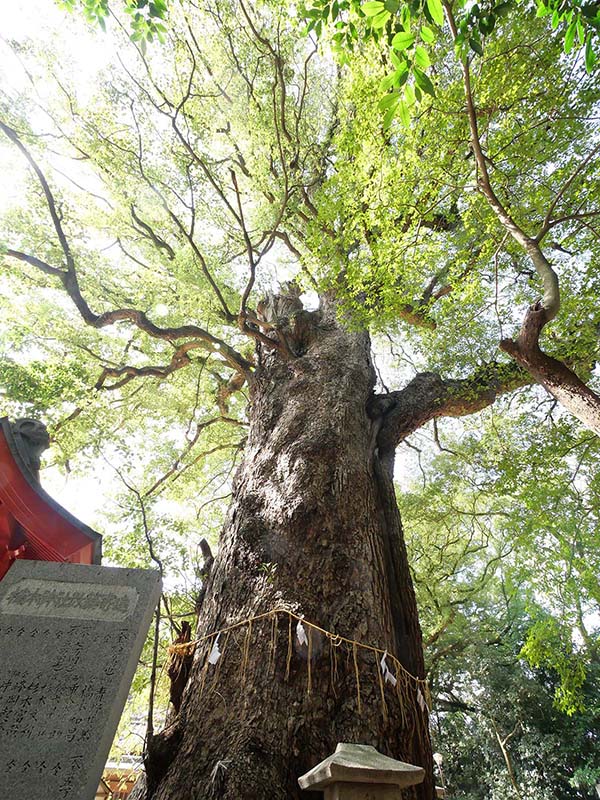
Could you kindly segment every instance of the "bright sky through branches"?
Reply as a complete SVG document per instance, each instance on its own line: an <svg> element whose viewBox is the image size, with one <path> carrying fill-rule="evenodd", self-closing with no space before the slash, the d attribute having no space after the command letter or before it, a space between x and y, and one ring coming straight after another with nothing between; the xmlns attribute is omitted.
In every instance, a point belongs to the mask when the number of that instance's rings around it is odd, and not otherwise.
<svg viewBox="0 0 600 800"><path fill-rule="evenodd" d="M98 32L86 25L80 16L70 15L56 6L52 0L22 0L8 4L3 10L0 25L0 84L5 94L17 103L20 92L31 92L40 105L39 116L41 125L46 131L49 127L48 120L41 108L45 99L57 89L49 82L39 80L27 70L18 55L19 48L25 50L31 46L52 49L60 39L69 44L62 49L71 66L71 73L77 76L77 88L82 97L93 91L96 73L111 55L108 37L101 38ZM0 195L0 212L22 199L26 173L24 164L13 148L3 141L0 145L0 173L2 177L3 191Z"/></svg>
<svg viewBox="0 0 600 800"><path fill-rule="evenodd" d="M87 27L80 17L72 17L49 0L22 0L5 5L0 24L0 80L3 90L9 98L15 98L24 90L31 91L31 82L40 104L54 87L36 80L24 67L12 48L26 47L29 39L35 46L56 45L57 39L68 37L68 57L78 77L78 88L91 90L96 73L106 61L108 44L107 37L103 42L98 33ZM96 515L105 503L112 481L99 480L100 471L89 477L64 476L57 469L51 468L43 472L44 487L66 508L88 524L94 525ZM0 141L0 173L3 189L0 195L0 212L25 203L27 170L22 158L8 142ZM46 115L40 110L40 121L45 129L49 127Z"/></svg>
<svg viewBox="0 0 600 800"><path fill-rule="evenodd" d="M56 127L44 109L52 107L54 98L59 89L57 80L38 77L18 54L28 55L29 47L42 53L57 51L64 55L63 66L69 76L70 87L84 106L94 95L99 72L123 53L117 54L114 37L86 24L80 14L71 14L57 7L51 0L29 0L11 4L0 24L0 80L7 105L19 109L19 97L32 98L37 106L28 116L35 135L56 134ZM112 503L122 486L106 463L99 460L95 463L75 464L67 475L52 466L44 471L42 477L45 488L63 505L87 524L102 527L102 511ZM70 158L68 150L58 144L44 152L42 162L53 187L64 188L68 194L80 193L77 184L85 190L105 194L104 189L83 161ZM29 196L29 170L21 154L6 140L0 140L0 173L5 190L0 198L0 214L16 207L26 207ZM273 288L281 281L293 277L287 266L288 259L274 258L271 262ZM106 250L111 241L95 240L94 244L108 258L114 257L122 269L122 254L117 250ZM154 317L163 318L168 311L168 306L159 303L152 311ZM305 297L309 305L315 306L316 297ZM53 456L50 452L45 459L50 464Z"/></svg>

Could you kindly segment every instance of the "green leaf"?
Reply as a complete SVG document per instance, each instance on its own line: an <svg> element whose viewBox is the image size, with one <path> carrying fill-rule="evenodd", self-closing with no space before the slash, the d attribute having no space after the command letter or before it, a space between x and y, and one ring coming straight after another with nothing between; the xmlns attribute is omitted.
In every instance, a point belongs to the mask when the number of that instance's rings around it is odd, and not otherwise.
<svg viewBox="0 0 600 800"><path fill-rule="evenodd" d="M387 94L379 100L378 105L379 110L383 111L391 107L395 107L400 99L400 94L397 92L392 92Z"/></svg>
<svg viewBox="0 0 600 800"><path fill-rule="evenodd" d="M492 10L496 16L505 17L510 10L512 4L510 0L506 0L506 2L502 2L494 6ZM550 13L550 10L547 11Z"/></svg>
<svg viewBox="0 0 600 800"><path fill-rule="evenodd" d="M435 39L435 35L432 29L427 26L423 25L420 30L420 36L423 42L428 43L432 43Z"/></svg>
<svg viewBox="0 0 600 800"><path fill-rule="evenodd" d="M560 15L558 9L555 9L552 16L551 25L552 29L556 29L558 27L560 20Z"/></svg>
<svg viewBox="0 0 600 800"><path fill-rule="evenodd" d="M389 50L390 59L395 68L398 69L406 68L406 62L399 57L393 49Z"/></svg>
<svg viewBox="0 0 600 800"><path fill-rule="evenodd" d="M545 17L551 13L551 9L546 6L543 2L538 2L537 6L536 17L539 18Z"/></svg>
<svg viewBox="0 0 600 800"><path fill-rule="evenodd" d="M375 29L383 28L391 16L390 12L384 11L379 14L371 19L371 27Z"/></svg>
<svg viewBox="0 0 600 800"><path fill-rule="evenodd" d="M472 51L481 56L483 56L483 49L480 41L474 37L470 37L468 41L470 47Z"/></svg>
<svg viewBox="0 0 600 800"><path fill-rule="evenodd" d="M596 62L596 55L593 50L592 45L592 40L591 33L588 33L586 42L585 55L585 60L586 72L591 73Z"/></svg>
<svg viewBox="0 0 600 800"><path fill-rule="evenodd" d="M576 30L576 22L573 20L568 26L565 34L564 45L564 53L569 54L573 47Z"/></svg>
<svg viewBox="0 0 600 800"><path fill-rule="evenodd" d="M422 69L426 69L431 66L431 62L429 56L427 52L422 46L418 45L415 49L415 64Z"/></svg>
<svg viewBox="0 0 600 800"><path fill-rule="evenodd" d="M402 100L399 103L397 107L398 116L402 124L406 128L410 128L410 113L408 105Z"/></svg>
<svg viewBox="0 0 600 800"><path fill-rule="evenodd" d="M396 34L393 38L391 43L393 48L400 51L405 50L412 46L416 38L414 34L407 32L402 31Z"/></svg>
<svg viewBox="0 0 600 800"><path fill-rule="evenodd" d="M379 92L386 92L396 84L397 80L397 71L386 76L380 81L379 88Z"/></svg>
<svg viewBox="0 0 600 800"><path fill-rule="evenodd" d="M478 26L480 31L483 35L488 35L492 32L495 25L495 16L492 14L483 15L479 20Z"/></svg>
<svg viewBox="0 0 600 800"><path fill-rule="evenodd" d="M374 17L384 11L384 3L380 0L368 0L370 1L365 3L361 6L361 10L365 16L370 17Z"/></svg>
<svg viewBox="0 0 600 800"><path fill-rule="evenodd" d="M585 33L583 24L580 15L576 19L577 34L578 36L580 46L583 46L585 42Z"/></svg>
<svg viewBox="0 0 600 800"><path fill-rule="evenodd" d="M419 68L415 67L414 72L415 81L418 87L424 92L428 94L433 97L435 97L435 89L429 77Z"/></svg>
<svg viewBox="0 0 600 800"><path fill-rule="evenodd" d="M401 70L398 71L399 75L398 74L397 84L396 84L398 88L402 87L408 79L410 72L409 74L408 66L405 66L405 69L403 71Z"/></svg>
<svg viewBox="0 0 600 800"><path fill-rule="evenodd" d="M383 126L384 130L388 130L392 122L396 115L396 107L390 107L386 112L384 116L383 122Z"/></svg>
<svg viewBox="0 0 600 800"><path fill-rule="evenodd" d="M443 6L441 0L426 0L428 10L434 22L442 28L444 21L444 17Z"/></svg>

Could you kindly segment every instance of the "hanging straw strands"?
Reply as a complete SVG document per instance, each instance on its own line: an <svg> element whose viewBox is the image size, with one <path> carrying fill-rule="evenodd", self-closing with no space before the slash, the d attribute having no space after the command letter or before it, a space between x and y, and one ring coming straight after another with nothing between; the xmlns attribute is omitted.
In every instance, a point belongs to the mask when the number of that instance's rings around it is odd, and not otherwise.
<svg viewBox="0 0 600 800"><path fill-rule="evenodd" d="M250 617L188 642L174 643L168 649L171 663L188 659L202 647L203 664L198 677L198 688L200 698L205 692L219 694L221 669L224 661L230 662L232 653L240 659L237 684L244 695L251 661L252 640L261 641L260 623L269 623L270 639L267 654L266 674L273 678L276 670L278 639L287 635L287 648L283 648L285 682L290 682L295 638L302 649L306 647L307 675L306 690L309 695L315 690L315 671L322 675L328 673L329 688L336 700L345 682L340 670L345 661L344 676L352 676L355 687L357 714L362 715L364 708L378 698L384 723L388 725L391 718L396 718L409 738L416 736L422 743L425 739L428 726L428 711L431 707L431 698L426 680L413 676L389 651L328 631L285 607L277 607L269 611ZM329 669L317 668L316 655L327 656L327 652L321 648L320 636L328 643ZM363 673L361 689L361 671L370 670L373 656L377 673L376 686L366 683ZM280 626L280 616L287 616L287 625ZM360 654L370 654L372 658L366 659Z"/></svg>
<svg viewBox="0 0 600 800"><path fill-rule="evenodd" d="M241 684L245 684L254 623L271 619L271 631L268 668L271 675L275 673L276 647L279 615L288 615L288 644L286 657L285 680L289 680L293 650L292 622L297 621L297 634L299 641L301 632L307 647L307 694L311 693L313 686L312 664L314 649L313 634L318 631L329 643L330 671L330 682L335 696L338 677L338 651L342 644L347 646L352 659L352 665L355 675L357 710L361 714L363 699L361 693L359 651L366 651L374 654L378 662L378 679L384 719L388 719L388 710L385 698L385 683L389 681L396 690L404 724L409 723L406 705L407 698L415 697L423 715L426 709L431 707L430 695L427 681L411 674L396 657L384 650L334 633L306 620L301 616L286 608L278 607L266 612L247 618L189 642L172 644L168 649L172 657L193 655L200 644L207 644L207 662L202 672L200 690L204 691L208 664L215 664L216 668L212 683L215 687L220 670L221 659L232 634L245 627L246 631L241 647ZM211 661L211 656L216 650L215 661ZM390 664L395 670L395 676L390 669Z"/></svg>

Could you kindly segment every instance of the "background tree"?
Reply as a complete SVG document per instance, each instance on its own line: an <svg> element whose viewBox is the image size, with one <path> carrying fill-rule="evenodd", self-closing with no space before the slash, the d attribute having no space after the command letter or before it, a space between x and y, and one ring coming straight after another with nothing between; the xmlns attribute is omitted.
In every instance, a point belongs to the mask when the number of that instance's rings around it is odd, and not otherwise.
<svg viewBox="0 0 600 800"><path fill-rule="evenodd" d="M520 224L554 231L559 254L578 247L561 268L563 314L552 322L557 354L593 381L596 340L596 187L590 180L595 168L596 78L574 72L541 20L524 27L511 18L487 48L465 102L465 61L440 61L436 96L409 128L393 121L386 131L373 107L384 72L377 44L368 43L341 72L300 30L305 24L276 4L215 3L174 9L164 48L147 52L118 27L106 44L113 58L94 86L81 86L66 60L16 44L29 83L4 97L2 131L28 170L29 195L5 220L5 319L6 384L16 402L45 396L63 461L84 447L116 464L124 484L145 504L160 538L171 498L192 497L189 517L203 520L214 471L233 500L202 600L197 634L201 637L278 606L349 638L381 649L377 655L356 648L338 669L329 639L291 636L287 623L234 633L215 670L209 660L215 639L198 648L180 712L165 733L148 741L148 797L294 797L297 776L331 751L338 740L366 741L429 770L420 797L433 796L425 701L420 685L394 667L402 691L383 681L379 658L387 649L412 676L425 677L416 606L392 481L395 449L431 420L472 414L534 381L531 373L498 355L498 341L515 330L537 281L528 253L478 186L483 161L495 164L493 194ZM396 372L392 391L376 378L368 331L388 335L409 368ZM216 460L232 449L244 454L234 482ZM533 391L523 401L530 424L540 422ZM175 564L184 547L167 554ZM452 36L439 47L452 51Z"/></svg>
<svg viewBox="0 0 600 800"><path fill-rule="evenodd" d="M434 687L436 710L432 726L436 747L445 755L443 769L450 796L461 798L540 798L595 798L598 775L597 745L599 720L596 700L597 664L593 664L582 688L586 703L585 709L568 717L552 704L552 695L557 687L556 675L547 669L531 669L520 656L523 640L532 621L513 597L506 603L499 597L486 607L477 603L478 631L472 631L464 649L447 654L435 670Z"/></svg>
<svg viewBox="0 0 600 800"><path fill-rule="evenodd" d="M422 434L412 439L412 458L418 456L426 484L416 480L404 488L400 500L423 629L426 658L434 701L433 746L444 756L443 771L451 796L459 798L594 797L599 765L597 759L598 711L595 699L597 683L597 581L586 578L586 567L596 568L595 522L587 526L595 504L586 479L577 480L580 471L595 463L596 438L584 433L579 440L569 437L571 452L565 452L563 437L569 427L559 423L549 435L520 425L516 411L499 419L490 408L476 425L465 423L458 439L447 430L434 437Z"/></svg>

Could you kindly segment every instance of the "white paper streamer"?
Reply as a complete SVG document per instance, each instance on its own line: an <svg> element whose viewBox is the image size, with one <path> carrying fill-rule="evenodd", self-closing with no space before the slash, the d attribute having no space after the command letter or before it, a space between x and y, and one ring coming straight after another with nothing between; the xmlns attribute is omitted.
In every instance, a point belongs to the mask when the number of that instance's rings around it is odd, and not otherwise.
<svg viewBox="0 0 600 800"><path fill-rule="evenodd" d="M218 646L218 642L220 634L218 634L214 642L212 649L208 657L208 663L212 665L216 665L221 656L221 652Z"/></svg>
<svg viewBox="0 0 600 800"><path fill-rule="evenodd" d="M301 620L299 620L296 629L296 634L298 641L300 645L308 645L308 638L304 627Z"/></svg>
<svg viewBox="0 0 600 800"><path fill-rule="evenodd" d="M426 711L425 710L427 706L425 699L420 689L418 689L417 694L417 700L420 707L422 711Z"/></svg>
<svg viewBox="0 0 600 800"><path fill-rule="evenodd" d="M386 650L381 658L380 665L382 674L385 682L389 682L394 688L397 683L397 679L390 670L387 663L386 658L388 654Z"/></svg>

